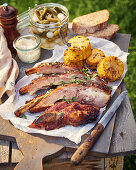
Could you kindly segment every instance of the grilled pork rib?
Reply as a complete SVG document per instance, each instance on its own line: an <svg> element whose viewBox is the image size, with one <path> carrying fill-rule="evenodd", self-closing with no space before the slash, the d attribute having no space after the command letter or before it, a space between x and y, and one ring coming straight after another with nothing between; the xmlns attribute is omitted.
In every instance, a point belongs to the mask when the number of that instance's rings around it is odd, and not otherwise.
<svg viewBox="0 0 136 170"><path fill-rule="evenodd" d="M70 82L75 80L75 81L77 80L78 82L78 80L82 82L90 81L93 82L91 81L96 81L101 83L105 83L105 84L107 83L103 80L99 78L101 77L95 75L97 74L94 72L90 74L89 73L87 74L82 73L84 72L78 71L72 71L68 73L63 73L55 75L46 75L38 78L31 81L31 83L23 87L19 90L20 94L24 94L28 92L31 96L32 95L38 90L42 89L44 87L48 87L54 85L62 85L70 83Z"/></svg>
<svg viewBox="0 0 136 170"><path fill-rule="evenodd" d="M36 105L30 109L30 112L38 112L42 111L51 106L57 101L64 98L64 97L69 100L71 100L73 96L74 97L75 97L77 102L83 103L86 104L91 104L101 108L102 107L104 107L110 99L111 95L111 91L109 87L103 83L95 82L95 81L93 82L84 83L78 84L74 83L59 87L56 89L50 92L50 93L47 97L43 99Z"/></svg>
<svg viewBox="0 0 136 170"><path fill-rule="evenodd" d="M61 102L54 104L52 107L48 108L45 112L41 114L41 116L34 120L34 122L28 127L35 128L45 128L45 130L51 130L59 128L64 126L67 125L77 126L83 124L88 123L95 120L98 116L100 111L98 107L93 106L89 105L81 104L77 102L74 102L67 104L67 102Z"/></svg>
<svg viewBox="0 0 136 170"><path fill-rule="evenodd" d="M26 75L35 74L33 73L45 74L60 73L64 73L68 71L75 71L81 69L81 67L72 67L64 65L64 63L56 62L52 63L42 63L36 67L27 69L25 71Z"/></svg>
<svg viewBox="0 0 136 170"><path fill-rule="evenodd" d="M47 95L47 92L46 92L41 95L37 96L33 99L28 101L26 101L25 105L22 106L16 110L15 110L14 114L18 117L20 116L25 112L36 105L37 104Z"/></svg>

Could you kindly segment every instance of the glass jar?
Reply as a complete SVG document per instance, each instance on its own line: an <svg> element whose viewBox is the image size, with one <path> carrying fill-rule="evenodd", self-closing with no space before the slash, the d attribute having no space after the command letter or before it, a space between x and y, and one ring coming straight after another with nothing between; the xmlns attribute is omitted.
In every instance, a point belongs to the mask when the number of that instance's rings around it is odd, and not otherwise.
<svg viewBox="0 0 136 170"><path fill-rule="evenodd" d="M28 34L26 35L20 36L16 39L14 40L13 45L17 52L17 54L20 60L26 63L32 63L36 61L40 58L40 51L41 39L36 35L32 34Z"/></svg>
<svg viewBox="0 0 136 170"><path fill-rule="evenodd" d="M37 35L41 38L42 44L41 42L41 47L47 49L53 49L55 45L64 45L68 38L68 29L69 13L66 7L62 5L55 3L46 3L44 4L35 6L35 8L31 9L30 9L29 13L30 21L31 29L30 27L31 32ZM56 19L59 20L56 22L51 20ZM56 12L55 8L59 9L58 10L58 12ZM45 13L42 11L46 11ZM56 15L54 13L55 11ZM47 8L47 12L46 10Z"/></svg>

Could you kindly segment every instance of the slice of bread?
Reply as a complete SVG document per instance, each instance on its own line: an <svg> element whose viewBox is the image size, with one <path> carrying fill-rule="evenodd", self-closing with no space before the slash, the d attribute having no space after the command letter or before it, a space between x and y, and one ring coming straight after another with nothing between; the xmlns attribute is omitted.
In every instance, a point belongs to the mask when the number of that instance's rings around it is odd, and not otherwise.
<svg viewBox="0 0 136 170"><path fill-rule="evenodd" d="M75 18L72 22L72 30L77 34L93 33L98 30L101 30L107 27L109 18L109 14L108 10L103 10L95 12L85 15Z"/></svg>
<svg viewBox="0 0 136 170"><path fill-rule="evenodd" d="M94 32L96 33L91 34L89 33L83 34L81 35L87 36L91 36L100 38L104 38L108 40L110 40L114 37L115 33L119 30L119 26L116 24L108 24L108 25L105 29L98 31Z"/></svg>

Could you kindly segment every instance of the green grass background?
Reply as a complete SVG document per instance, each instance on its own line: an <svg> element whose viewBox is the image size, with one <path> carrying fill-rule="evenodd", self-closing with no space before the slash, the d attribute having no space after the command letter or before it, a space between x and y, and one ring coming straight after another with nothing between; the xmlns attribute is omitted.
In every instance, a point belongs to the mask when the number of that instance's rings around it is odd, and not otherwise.
<svg viewBox="0 0 136 170"><path fill-rule="evenodd" d="M105 9L109 9L110 15L109 23L116 24L118 24L120 28L119 32L122 33L131 34L131 40L129 50L130 55L128 57L128 71L125 77L125 82L129 97L135 119L136 119L136 67L136 40L135 42L136 36L136 0L45 0L47 1L41 0L0 0L0 5L4 3L7 3L17 9L19 14L27 10L29 6L30 7L33 8L35 4L39 4L52 2L59 3L64 5L68 8L70 15L70 20L71 22L73 18L89 13L99 10ZM131 155L133 156L126 156L125 159L124 166L124 170L131 170L136 169L136 155Z"/></svg>

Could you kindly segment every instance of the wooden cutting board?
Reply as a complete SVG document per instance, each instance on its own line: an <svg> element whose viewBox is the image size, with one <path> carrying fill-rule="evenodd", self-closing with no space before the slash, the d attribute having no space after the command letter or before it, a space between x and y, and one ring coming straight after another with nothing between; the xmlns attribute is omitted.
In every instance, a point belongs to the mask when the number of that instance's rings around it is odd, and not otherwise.
<svg viewBox="0 0 136 170"><path fill-rule="evenodd" d="M79 146L72 142L67 139L58 137L53 137L37 134L29 134L15 128L9 121L5 120L3 120L0 116L0 139L12 141L16 141L18 146L22 153L23 153L24 157L18 164L15 169L27 169L38 170L42 169L42 159L45 157L50 157L50 159L55 157L61 154L66 151L70 151L73 152ZM90 154L93 155L102 157L107 155L109 151L111 139L115 121L116 115L116 113L114 116L92 149L91 148ZM121 34L117 34L113 41L117 44L125 51L127 51L130 38L130 36L126 37L128 36ZM29 64L29 66L23 63L22 63L17 59L18 65L19 63L20 73L20 79L24 74L24 70L28 67L32 67L33 65L34 64ZM45 50L42 50L42 51L44 58L42 58L38 61L48 58L52 55L52 51L48 51L44 54ZM112 98L111 103L109 103L109 105L113 102L120 92L121 90L121 86L120 86L113 97ZM85 139L88 134L87 134L82 137L82 141ZM127 41L124 40L127 38Z"/></svg>

